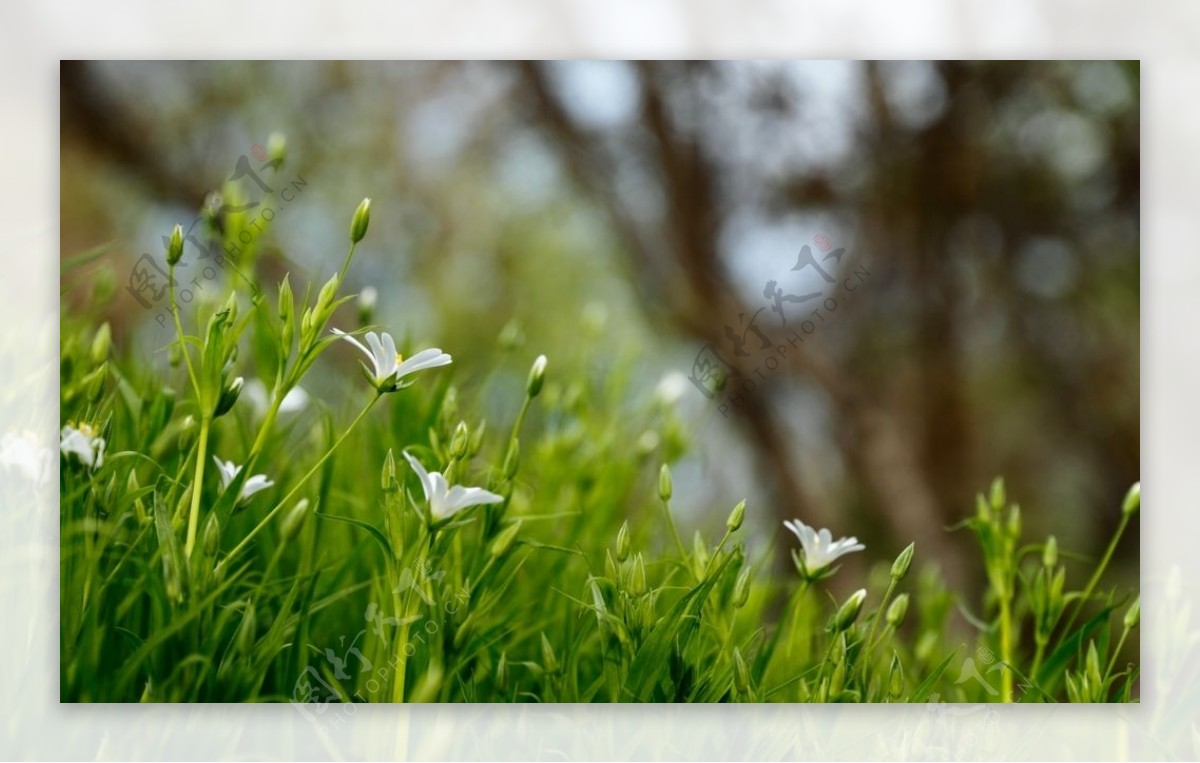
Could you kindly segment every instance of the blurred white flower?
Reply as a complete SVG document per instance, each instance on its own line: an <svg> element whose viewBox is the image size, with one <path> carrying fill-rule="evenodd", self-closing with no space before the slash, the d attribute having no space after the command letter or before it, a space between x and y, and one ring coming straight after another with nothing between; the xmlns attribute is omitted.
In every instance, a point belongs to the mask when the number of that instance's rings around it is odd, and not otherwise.
<svg viewBox="0 0 1200 763"><path fill-rule="evenodd" d="M866 549L854 536L833 541L830 530L822 528L818 531L798 520L790 520L783 523L800 541L802 549L800 559L803 574L810 578L818 578L834 562L843 555Z"/></svg>
<svg viewBox="0 0 1200 763"><path fill-rule="evenodd" d="M60 432L60 451L65 456L74 455L84 464L90 468L98 468L102 466L104 452L106 444L104 439L98 436L98 431L88 424L84 423L76 425L70 421Z"/></svg>
<svg viewBox="0 0 1200 763"><path fill-rule="evenodd" d="M688 384L688 377L679 371L672 371L662 377L655 389L655 399L664 406L671 406L678 402L686 391Z"/></svg>
<svg viewBox="0 0 1200 763"><path fill-rule="evenodd" d="M394 339L386 332L378 335L374 332L367 332L365 336L368 347L351 335L333 327L332 332L350 342L366 355L371 362L371 368L367 370L375 387L382 392L394 391L401 380L406 376L426 369L449 365L452 361L451 356L436 348L424 350L405 360L396 350Z"/></svg>
<svg viewBox="0 0 1200 763"><path fill-rule="evenodd" d="M467 507L482 504L492 504L502 502L503 497L478 487L451 486L440 472L427 472L420 462L405 450L404 455L420 480L426 498L429 502L431 513L435 519L447 517Z"/></svg>
<svg viewBox="0 0 1200 763"><path fill-rule="evenodd" d="M238 503L242 504L248 501L254 494L272 486L274 483L262 474L250 476L242 485L238 498ZM223 488L228 488L232 481L240 471L242 467L231 462L224 462L214 454L213 459L217 466L221 483Z"/></svg>
<svg viewBox="0 0 1200 763"><path fill-rule="evenodd" d="M253 379L243 385L242 394L249 403L256 417L260 419L264 418L269 408L271 399L269 391L264 383L258 379ZM284 397L280 404L278 414L288 414L300 411L307 407L309 402L309 395L301 386L295 386Z"/></svg>
<svg viewBox="0 0 1200 763"><path fill-rule="evenodd" d="M48 480L53 461L53 452L51 448L40 444L33 432L24 432L20 436L8 431L0 441L0 465L7 467L14 468L32 482L39 485L45 484Z"/></svg>

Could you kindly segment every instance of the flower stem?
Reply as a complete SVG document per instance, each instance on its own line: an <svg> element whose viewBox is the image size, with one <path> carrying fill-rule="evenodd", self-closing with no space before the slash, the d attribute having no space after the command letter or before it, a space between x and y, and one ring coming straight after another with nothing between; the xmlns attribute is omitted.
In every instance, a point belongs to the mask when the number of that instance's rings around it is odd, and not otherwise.
<svg viewBox="0 0 1200 763"><path fill-rule="evenodd" d="M1010 597L1006 594L1000 598L1000 619L1001 659L1005 664L1001 675L1002 685L1002 702L1011 704L1013 691L1012 658L1012 632L1013 628Z"/></svg>
<svg viewBox="0 0 1200 763"><path fill-rule="evenodd" d="M190 558L195 542L198 528L199 512L207 455L207 446L211 420L206 414L201 419L197 453L196 469L192 492L187 534L185 546L185 557Z"/></svg>
<svg viewBox="0 0 1200 763"><path fill-rule="evenodd" d="M1093 591L1098 583L1110 561L1121 538L1130 520L1131 514L1123 514L1117 529L1100 562L1094 571L1082 595L1076 603L1064 632L1068 634L1080 613L1083 607L1090 598Z"/></svg>
<svg viewBox="0 0 1200 763"><path fill-rule="evenodd" d="M252 539L288 504L300 489L333 454L342 444L381 397L378 393L373 396L368 404L363 408L345 431L326 453L300 478L293 487L230 552L215 568L218 573L249 544Z"/></svg>

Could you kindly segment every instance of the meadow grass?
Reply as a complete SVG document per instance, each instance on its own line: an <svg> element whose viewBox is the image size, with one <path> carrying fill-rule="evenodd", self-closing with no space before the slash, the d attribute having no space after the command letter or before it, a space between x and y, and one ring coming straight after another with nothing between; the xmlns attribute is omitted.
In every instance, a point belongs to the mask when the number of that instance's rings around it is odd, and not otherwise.
<svg viewBox="0 0 1200 763"><path fill-rule="evenodd" d="M341 372L326 399L304 386L314 368L343 369L356 348L330 329L371 322L373 303L343 293L345 276L370 223L366 201L352 216L349 250L339 271L324 284L259 283L254 273L260 230L243 250L222 296L174 308L159 352L144 358L115 344L96 303L75 292L64 296L61 344L61 700L66 701L533 702L726 702L1130 701L1137 697L1138 666L1128 655L1139 620L1136 593L1105 584L1107 564L1141 503L1136 484L1124 500L1119 529L1098 561L1060 555L1055 539L1024 540L1020 512L997 479L955 536L975 545L988 585L981 601L950 592L912 544L870 574L858 591L838 601L829 590L841 554L857 551L800 523L751 557L742 525L773 515L762 507L732 506L727 520L683 538L677 527L670 466L688 450L687 424L667 400L634 405L628 390L636 359L616 357L602 368L575 358L522 358L514 349L500 373L528 375L505 420L485 422L479 412L498 375L454 385L454 369L436 352L415 353L416 372L388 353L390 337L365 338L363 374ZM948 626L955 610L974 614L976 634L964 643ZM173 275L183 255L182 231L175 230L165 252ZM790 552L796 572L781 576L773 558ZM246 232L234 216L220 233L227 241Z"/></svg>

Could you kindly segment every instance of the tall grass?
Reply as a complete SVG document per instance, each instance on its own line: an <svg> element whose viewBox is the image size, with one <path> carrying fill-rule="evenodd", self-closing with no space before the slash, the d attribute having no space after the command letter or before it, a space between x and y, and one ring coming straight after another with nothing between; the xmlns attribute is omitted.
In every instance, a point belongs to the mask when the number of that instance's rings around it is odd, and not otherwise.
<svg viewBox="0 0 1200 763"><path fill-rule="evenodd" d="M946 588L917 546L900 549L843 601L830 594L829 579L847 574L779 532L771 548L748 551L742 526L771 514L763 506L731 506L727 521L681 536L669 466L687 450L687 426L668 399L641 402L627 389L636 359L613 353L602 367L571 358L532 361L515 348L495 374L456 386L453 364L391 380L371 361L351 372L358 351L330 330L356 323L343 282L370 221L366 203L353 215L348 253L339 272L324 284L260 283L254 274L260 231L242 251L220 299L197 300L171 311L158 353L143 356L117 345L77 277L64 299L61 345L61 699L65 701L297 701L306 712L335 712L327 702L528 701L810 702L1045 701L1128 701L1136 697L1138 665L1130 653L1139 619L1135 592L1108 587L1103 573L1141 499L1133 487L1107 554L1095 561L1066 561L1054 539L1023 540L1019 510L997 479L958 530L961 543L976 543L989 586L982 601L968 601ZM410 458L451 484L483 488L499 498L437 515ZM504 420L483 421L482 397L530 369ZM336 396L300 392L316 367L338 379ZM978 632L965 642L947 624L955 610L972 613ZM184 253L178 231L166 246L172 274ZM791 552L796 574L779 576L771 559ZM234 216L221 233L228 239L247 230ZM360 302L360 317L370 322L372 305Z"/></svg>

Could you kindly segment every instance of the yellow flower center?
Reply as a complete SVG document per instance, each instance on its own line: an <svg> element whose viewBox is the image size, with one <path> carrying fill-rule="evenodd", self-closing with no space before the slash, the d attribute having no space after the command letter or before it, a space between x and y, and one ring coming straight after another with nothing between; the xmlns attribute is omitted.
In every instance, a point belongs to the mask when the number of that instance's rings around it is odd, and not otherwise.
<svg viewBox="0 0 1200 763"><path fill-rule="evenodd" d="M84 423L78 424L77 430L90 439L95 437L96 431L91 425Z"/></svg>
<svg viewBox="0 0 1200 763"><path fill-rule="evenodd" d="M402 363L403 363L404 359L403 355L401 353L397 353L396 356L396 361L398 365Z"/></svg>

